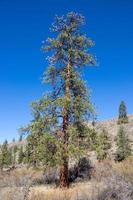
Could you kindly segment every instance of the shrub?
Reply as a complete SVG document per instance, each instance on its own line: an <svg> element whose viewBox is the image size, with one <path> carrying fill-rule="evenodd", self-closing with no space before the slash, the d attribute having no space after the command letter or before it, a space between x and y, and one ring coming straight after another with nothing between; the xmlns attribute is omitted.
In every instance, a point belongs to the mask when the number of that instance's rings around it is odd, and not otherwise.
<svg viewBox="0 0 133 200"><path fill-rule="evenodd" d="M69 174L69 180L70 182L74 182L76 180L81 180L90 179L91 175L92 167L90 161L85 157L84 157L80 159L78 163L78 164L71 168L70 167Z"/></svg>
<svg viewBox="0 0 133 200"><path fill-rule="evenodd" d="M50 168L46 171L45 171L42 178L43 184L56 184L56 186L59 182L59 170L56 168Z"/></svg>

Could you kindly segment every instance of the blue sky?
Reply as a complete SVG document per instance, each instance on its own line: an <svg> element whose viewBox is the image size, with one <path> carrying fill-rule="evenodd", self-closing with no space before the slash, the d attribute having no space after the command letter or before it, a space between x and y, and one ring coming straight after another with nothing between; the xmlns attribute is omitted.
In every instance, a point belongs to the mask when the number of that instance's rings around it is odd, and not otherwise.
<svg viewBox="0 0 133 200"><path fill-rule="evenodd" d="M13 137L18 138L18 133L17 129L22 125L27 124L31 118L30 105L32 101L37 99L47 90L46 86L41 84L41 76L46 67L45 58L41 51L41 42L47 38L50 34L49 29L50 25L53 21L55 14L61 15L71 11L79 12L85 16L86 22L85 32L94 40L96 44L93 50L97 57L99 64L99 66L95 68L85 68L85 76L92 91L92 100L96 105L99 119L107 119L117 116L119 103L122 99L126 102L129 114L133 113L133 96L132 92L133 84L133 18L133 0L48 0L0 0L0 95L0 143L6 138L11 141Z"/></svg>

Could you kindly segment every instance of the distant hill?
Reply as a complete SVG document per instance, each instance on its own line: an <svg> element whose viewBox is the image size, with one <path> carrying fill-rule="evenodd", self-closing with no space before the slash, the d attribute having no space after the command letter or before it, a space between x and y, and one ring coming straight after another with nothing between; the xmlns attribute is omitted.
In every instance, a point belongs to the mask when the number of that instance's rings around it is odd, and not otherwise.
<svg viewBox="0 0 133 200"><path fill-rule="evenodd" d="M133 115L129 115L128 118L128 123L120 125L118 125L117 121L118 119L116 118L103 121L99 121L95 123L95 126L92 126L92 123L89 123L89 127L92 128L94 128L98 133L102 131L104 128L107 131L111 140L111 143L112 147L110 151L110 154L113 155L115 153L116 147L115 139L119 130L120 126L123 126L125 131L129 138L130 139L132 148L133 148Z"/></svg>
<svg viewBox="0 0 133 200"><path fill-rule="evenodd" d="M22 146L26 145L26 140L21 140L23 141L17 141L9 143L9 148L12 147L16 146L20 148Z"/></svg>
<svg viewBox="0 0 133 200"><path fill-rule="evenodd" d="M99 131L103 129L106 129L111 137L112 139L116 139L115 138L120 127L121 126L123 126L130 139L133 140L133 115L129 115L128 118L129 122L125 124L119 125L118 126L117 120L118 120L117 118L103 121L96 122L95 127L96 130Z"/></svg>

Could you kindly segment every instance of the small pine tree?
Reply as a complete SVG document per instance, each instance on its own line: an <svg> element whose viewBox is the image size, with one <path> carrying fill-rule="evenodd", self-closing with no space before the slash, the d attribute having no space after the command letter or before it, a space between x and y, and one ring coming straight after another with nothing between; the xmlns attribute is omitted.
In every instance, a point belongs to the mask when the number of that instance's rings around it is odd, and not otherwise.
<svg viewBox="0 0 133 200"><path fill-rule="evenodd" d="M0 147L0 170L2 171L3 166L2 165L2 153L1 144Z"/></svg>
<svg viewBox="0 0 133 200"><path fill-rule="evenodd" d="M128 123L127 110L126 106L124 101L121 101L119 108L119 115L118 120L118 124L121 124Z"/></svg>
<svg viewBox="0 0 133 200"><path fill-rule="evenodd" d="M23 163L24 157L23 147L21 146L19 150L18 157L18 162L19 164Z"/></svg>
<svg viewBox="0 0 133 200"><path fill-rule="evenodd" d="M16 145L11 148L10 149L11 155L12 165L15 165L16 164L16 160L18 148Z"/></svg>
<svg viewBox="0 0 133 200"><path fill-rule="evenodd" d="M19 140L19 142L21 142L23 138L22 135L20 135Z"/></svg>
<svg viewBox="0 0 133 200"><path fill-rule="evenodd" d="M28 165L33 167L36 168L38 163L39 158L37 157L39 157L38 154L38 146L39 144L38 139L40 138L36 138L35 135L32 134L28 136L27 139L27 143L24 153L23 157L23 161L25 164L29 164Z"/></svg>
<svg viewBox="0 0 133 200"><path fill-rule="evenodd" d="M125 159L129 156L130 156L132 152L131 151L130 142L128 136L127 136L125 131L123 127L121 126L118 132L118 134L116 140L117 147L115 159L117 161L121 161Z"/></svg>
<svg viewBox="0 0 133 200"><path fill-rule="evenodd" d="M8 142L6 139L5 141L1 147L1 168L9 166L11 163L11 153L8 148Z"/></svg>
<svg viewBox="0 0 133 200"><path fill-rule="evenodd" d="M89 151L94 150L95 150L95 146L97 142L96 143L98 135L95 129L88 129L88 142L87 140L88 144L88 148L91 150Z"/></svg>
<svg viewBox="0 0 133 200"><path fill-rule="evenodd" d="M104 128L101 133L96 136L96 140L93 146L93 149L96 151L97 155L97 159L100 161L106 159L108 154L108 151L111 147L110 139L108 135L108 133Z"/></svg>
<svg viewBox="0 0 133 200"><path fill-rule="evenodd" d="M93 115L92 126L95 127L97 120L97 114L95 112Z"/></svg>
<svg viewBox="0 0 133 200"><path fill-rule="evenodd" d="M15 138L13 138L12 142L14 143L15 142Z"/></svg>

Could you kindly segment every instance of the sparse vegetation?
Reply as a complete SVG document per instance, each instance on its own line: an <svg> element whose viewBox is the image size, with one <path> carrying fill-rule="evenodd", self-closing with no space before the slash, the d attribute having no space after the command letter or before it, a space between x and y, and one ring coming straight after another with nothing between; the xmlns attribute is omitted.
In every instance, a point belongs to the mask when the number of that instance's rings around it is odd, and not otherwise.
<svg viewBox="0 0 133 200"><path fill-rule="evenodd" d="M91 179L86 177L86 181L82 182L80 179L76 182L72 184L70 188L66 190L62 190L56 187L56 184L52 184L48 185L42 170L24 169L15 169L14 171L10 171L10 173L3 172L0 176L0 199L3 200L24 200L24 198L28 200L36 199L39 200L80 200L78 199L87 200L109 200L112 198L115 200L132 200L133 196L133 182L132 177L133 173L132 169L133 165L133 158L131 157L126 160L120 163L116 163L113 161L105 160L95 165L95 170L91 170ZM54 174L51 169L47 175L47 179L48 181L48 176L53 178Z"/></svg>

